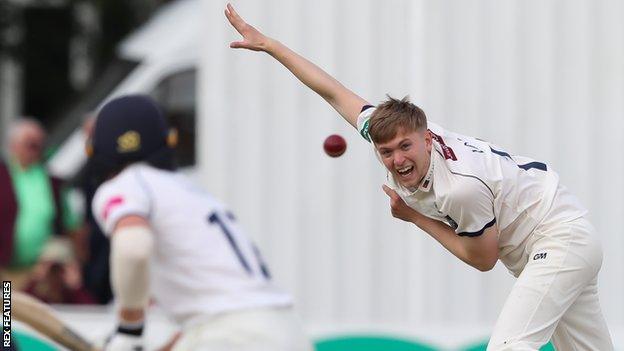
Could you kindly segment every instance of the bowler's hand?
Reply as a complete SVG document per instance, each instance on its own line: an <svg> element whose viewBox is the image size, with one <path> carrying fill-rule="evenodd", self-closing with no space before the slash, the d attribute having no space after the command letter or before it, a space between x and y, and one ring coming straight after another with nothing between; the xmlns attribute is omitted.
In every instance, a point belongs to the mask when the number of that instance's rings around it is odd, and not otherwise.
<svg viewBox="0 0 624 351"><path fill-rule="evenodd" d="M232 5L228 3L225 11L225 15L233 27L243 36L243 40L230 43L230 48L242 48L257 51L266 51L269 38L264 35L255 28L244 21L234 9Z"/></svg>
<svg viewBox="0 0 624 351"><path fill-rule="evenodd" d="M405 221L414 223L416 219L420 214L416 211L407 205L401 197L392 189L385 185L383 185L382 188L385 193L390 197L391 212L394 217Z"/></svg>

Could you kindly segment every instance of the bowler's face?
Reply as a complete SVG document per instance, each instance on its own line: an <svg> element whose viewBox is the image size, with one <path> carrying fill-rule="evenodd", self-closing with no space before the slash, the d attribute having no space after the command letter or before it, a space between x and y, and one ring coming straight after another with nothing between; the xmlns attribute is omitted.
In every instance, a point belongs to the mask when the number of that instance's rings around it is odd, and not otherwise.
<svg viewBox="0 0 624 351"><path fill-rule="evenodd" d="M418 187L429 169L432 144L431 134L427 130L419 131L407 131L402 127L397 133L394 138L387 142L376 144L377 149L385 166L392 174L395 180L400 183L403 187L413 190Z"/></svg>

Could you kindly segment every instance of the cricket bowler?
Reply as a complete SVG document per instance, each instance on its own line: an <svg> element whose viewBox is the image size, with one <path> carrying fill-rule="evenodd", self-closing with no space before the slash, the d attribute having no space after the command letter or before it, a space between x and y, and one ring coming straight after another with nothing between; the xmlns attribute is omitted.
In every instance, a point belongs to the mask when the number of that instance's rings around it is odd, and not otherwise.
<svg viewBox="0 0 624 351"><path fill-rule="evenodd" d="M231 47L266 52L289 70L303 83L322 97L373 146L376 155L387 171L387 183L382 187L389 198L393 216L416 225L461 260L480 271L489 271L499 259L517 279L496 323L487 350L493 351L506 350L522 351L537 350L551 340L558 351L611 351L613 347L598 299L597 278L602 262L602 250L593 227L587 218L587 211L559 181L558 176L547 164L512 154L488 142L449 131L427 119L424 112L406 98L400 99L389 98L377 106L373 106L322 70L281 43L264 35L245 22L228 3L224 15L244 39L230 43Z"/></svg>

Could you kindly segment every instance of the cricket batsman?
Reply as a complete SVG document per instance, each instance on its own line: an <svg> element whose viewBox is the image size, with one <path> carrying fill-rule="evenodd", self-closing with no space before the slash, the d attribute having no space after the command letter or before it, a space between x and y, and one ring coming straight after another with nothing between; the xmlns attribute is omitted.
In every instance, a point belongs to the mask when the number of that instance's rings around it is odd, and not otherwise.
<svg viewBox="0 0 624 351"><path fill-rule="evenodd" d="M291 297L275 286L258 250L227 207L175 170L172 150L177 136L168 126L159 108L150 97L139 95L127 95L107 102L98 113L92 140L88 148L92 165L105 180L96 192L92 204L93 213L98 223L111 240L111 281L117 308L118 328L104 350L138 351L142 349L146 309L151 298L181 326L182 334L172 347L176 351L310 351L311 347L293 310Z"/></svg>

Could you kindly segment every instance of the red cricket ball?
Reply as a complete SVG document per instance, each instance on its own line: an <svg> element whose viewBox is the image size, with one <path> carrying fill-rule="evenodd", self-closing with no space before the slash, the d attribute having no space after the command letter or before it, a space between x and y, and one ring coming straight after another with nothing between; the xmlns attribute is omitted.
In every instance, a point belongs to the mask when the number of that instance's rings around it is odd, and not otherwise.
<svg viewBox="0 0 624 351"><path fill-rule="evenodd" d="M342 155L346 150L347 145L345 140L342 136L335 134L328 136L325 140L323 144L324 150L329 157L338 157Z"/></svg>

